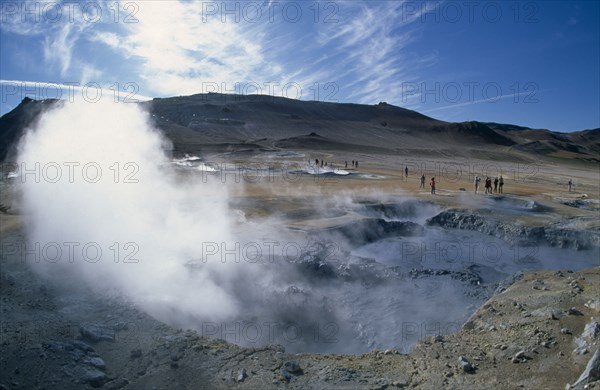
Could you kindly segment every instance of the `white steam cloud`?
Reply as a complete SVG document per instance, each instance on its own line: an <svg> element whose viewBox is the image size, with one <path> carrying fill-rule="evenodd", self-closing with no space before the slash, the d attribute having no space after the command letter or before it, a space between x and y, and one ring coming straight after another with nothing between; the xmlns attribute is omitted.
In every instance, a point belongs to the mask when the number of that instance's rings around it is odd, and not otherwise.
<svg viewBox="0 0 600 390"><path fill-rule="evenodd" d="M45 258L34 264L36 270L45 275L58 275L77 278L102 289L114 288L122 292L148 312L165 321L170 315L181 313L213 320L229 318L237 312L239 303L229 292L244 264L212 262L202 263L201 272L191 273L185 263L202 258L202 242L231 242L227 188L222 184L198 179L181 181L172 170L165 152L169 145L157 130L153 128L148 114L136 105L101 102L94 104L79 102L62 105L44 114L35 128L29 130L21 141L18 160L21 164L23 207L28 217L28 238L30 246L37 246Z"/></svg>

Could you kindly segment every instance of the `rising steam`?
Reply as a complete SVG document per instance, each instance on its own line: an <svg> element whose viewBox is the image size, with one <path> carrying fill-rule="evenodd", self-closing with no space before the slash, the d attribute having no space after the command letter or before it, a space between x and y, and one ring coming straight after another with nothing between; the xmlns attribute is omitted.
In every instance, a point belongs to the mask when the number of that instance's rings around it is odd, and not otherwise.
<svg viewBox="0 0 600 390"><path fill-rule="evenodd" d="M60 106L46 113L34 129L29 129L20 144L19 159L22 176L23 207L28 217L28 238L30 247L38 246L43 258L34 264L36 270L46 276L58 275L79 279L99 289L114 288L124 293L146 310L161 319L172 313L183 312L209 319L220 320L236 314L238 304L229 287L239 273L239 264L207 262L192 276L185 264L194 259L202 259L201 242L231 242L227 189L223 184L203 180L181 182L172 171L166 154L169 144L152 125L148 114L137 105L106 102L91 103L77 102Z"/></svg>

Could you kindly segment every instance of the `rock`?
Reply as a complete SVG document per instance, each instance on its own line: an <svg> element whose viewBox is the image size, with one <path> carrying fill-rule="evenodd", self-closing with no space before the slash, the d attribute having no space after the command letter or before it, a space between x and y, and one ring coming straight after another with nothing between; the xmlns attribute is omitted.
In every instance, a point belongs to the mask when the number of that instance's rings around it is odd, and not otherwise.
<svg viewBox="0 0 600 390"><path fill-rule="evenodd" d="M587 324L586 325L583 332L582 333L580 338L585 339L587 339L591 341L593 340L597 340L599 335L600 335L600 324L596 321L592 320Z"/></svg>
<svg viewBox="0 0 600 390"><path fill-rule="evenodd" d="M378 218L369 218L338 226L327 229L328 232L342 235L355 245L361 245L377 241L384 238L401 236L406 237L422 236L424 232L424 227L412 221L388 221Z"/></svg>
<svg viewBox="0 0 600 390"><path fill-rule="evenodd" d="M469 360L462 356L459 356L459 363L464 372L470 373L475 372L475 368L471 363Z"/></svg>
<svg viewBox="0 0 600 390"><path fill-rule="evenodd" d="M245 368L241 368L238 372L237 377L237 382L243 382L247 375Z"/></svg>
<svg viewBox="0 0 600 390"><path fill-rule="evenodd" d="M281 367L280 370L280 372L282 376L285 380L289 382L290 381L292 377L290 373L283 367Z"/></svg>
<svg viewBox="0 0 600 390"><path fill-rule="evenodd" d="M593 310L598 311L600 312L600 298L597 298L593 300L589 300L585 305L587 307Z"/></svg>
<svg viewBox="0 0 600 390"><path fill-rule="evenodd" d="M280 372L284 379L289 382L289 381L292 377L291 373L292 374L297 375L303 374L302 370L300 366L297 362L293 361L286 361L280 369Z"/></svg>
<svg viewBox="0 0 600 390"><path fill-rule="evenodd" d="M575 308L573 307L572 307L568 310L568 314L570 315L583 316L583 313Z"/></svg>
<svg viewBox="0 0 600 390"><path fill-rule="evenodd" d="M567 328L561 328L560 332L563 334L572 334L570 330Z"/></svg>
<svg viewBox="0 0 600 390"><path fill-rule="evenodd" d="M180 360L182 356L179 354L172 354L170 357L170 359L174 362L178 361Z"/></svg>
<svg viewBox="0 0 600 390"><path fill-rule="evenodd" d="M572 351L577 355L583 355L589 353L590 349L594 349L595 342L600 334L600 324L596 321L592 319L589 323L587 323L580 337L576 338L575 340L577 347Z"/></svg>
<svg viewBox="0 0 600 390"><path fill-rule="evenodd" d="M550 318L553 320L558 320L559 318L563 316L562 312L561 312L557 310L552 310L550 314Z"/></svg>
<svg viewBox="0 0 600 390"><path fill-rule="evenodd" d="M90 355L85 355L80 349L74 349L70 352L70 356L75 352L79 353L75 357L71 364L65 365L63 367L63 371L67 376L71 377L75 380L83 383L87 383L93 387L101 387L109 380L105 372L106 365L103 359L97 356L89 356L98 354L90 351ZM67 344L71 347L73 345Z"/></svg>
<svg viewBox="0 0 600 390"><path fill-rule="evenodd" d="M130 358L134 359L142 356L142 350L140 349L135 349L130 352Z"/></svg>
<svg viewBox="0 0 600 390"><path fill-rule="evenodd" d="M293 361L288 361L284 363L283 367L287 372L291 373L298 374L302 372L302 370L300 366L297 362Z"/></svg>
<svg viewBox="0 0 600 390"><path fill-rule="evenodd" d="M111 328L98 325L91 324L87 325L82 325L79 330L82 337L87 340L95 342L102 341L108 341L115 342L115 331Z"/></svg>
<svg viewBox="0 0 600 390"><path fill-rule="evenodd" d="M94 357L86 359L85 363L102 370L105 370L106 366L106 365L103 359L99 357Z"/></svg>
<svg viewBox="0 0 600 390"><path fill-rule="evenodd" d="M103 388L106 390L118 390L123 388L129 384L130 383L128 379L124 378L119 378L105 384Z"/></svg>
<svg viewBox="0 0 600 390"><path fill-rule="evenodd" d="M511 358L512 363L519 363L526 362L528 358L529 359L526 355L524 350L521 350L517 352L512 359Z"/></svg>
<svg viewBox="0 0 600 390"><path fill-rule="evenodd" d="M107 380L108 380L107 375L103 372L93 368L88 369L90 370L86 370L83 376L83 380L88 383L93 387L102 387Z"/></svg>
<svg viewBox="0 0 600 390"><path fill-rule="evenodd" d="M119 322L114 325L113 325L112 329L116 331L128 330L129 328L129 324L125 322Z"/></svg>
<svg viewBox="0 0 600 390"><path fill-rule="evenodd" d="M597 349L593 356L589 361L584 371L576 382L573 387L591 382L600 379L600 349Z"/></svg>
<svg viewBox="0 0 600 390"><path fill-rule="evenodd" d="M76 340L71 342L71 345L76 348L82 351L87 352L93 352L94 350L90 345L82 341Z"/></svg>

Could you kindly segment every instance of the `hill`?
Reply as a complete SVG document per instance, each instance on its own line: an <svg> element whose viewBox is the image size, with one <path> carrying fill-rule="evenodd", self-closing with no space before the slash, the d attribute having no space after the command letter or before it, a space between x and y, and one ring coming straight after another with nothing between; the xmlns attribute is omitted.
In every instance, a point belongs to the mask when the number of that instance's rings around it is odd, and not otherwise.
<svg viewBox="0 0 600 390"><path fill-rule="evenodd" d="M151 113L155 125L172 141L174 154L192 153L215 153L241 151L255 153L271 149L364 150L386 154L430 154L434 151L442 155L468 157L485 155L491 150L505 158L507 154L551 157L589 161L600 161L600 129L587 130L571 133L563 133L540 129L532 129L515 125L471 121L456 123L444 122L410 110L383 103L372 105L303 101L263 95L231 95L211 93L167 98L158 98L140 104ZM0 161L14 155L16 143L26 128L33 125L41 113L57 104L56 100L34 101L26 97L15 109L0 118Z"/></svg>

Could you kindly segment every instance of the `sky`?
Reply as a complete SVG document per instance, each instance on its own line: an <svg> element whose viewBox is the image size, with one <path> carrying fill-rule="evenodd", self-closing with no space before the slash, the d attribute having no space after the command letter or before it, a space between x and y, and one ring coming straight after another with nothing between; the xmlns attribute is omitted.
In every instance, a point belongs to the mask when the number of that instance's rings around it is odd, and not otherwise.
<svg viewBox="0 0 600 390"><path fill-rule="evenodd" d="M165 97L210 92L271 95L306 100L376 104L383 101L442 120L498 122L557 131L573 131L600 127L600 1L310 1L184 1L180 0L108 1L68 1L0 1L0 115L14 109L26 95L34 99L60 98L93 101L103 98L122 103Z"/></svg>

